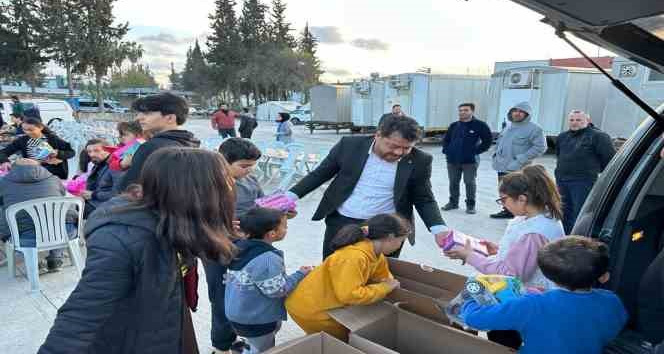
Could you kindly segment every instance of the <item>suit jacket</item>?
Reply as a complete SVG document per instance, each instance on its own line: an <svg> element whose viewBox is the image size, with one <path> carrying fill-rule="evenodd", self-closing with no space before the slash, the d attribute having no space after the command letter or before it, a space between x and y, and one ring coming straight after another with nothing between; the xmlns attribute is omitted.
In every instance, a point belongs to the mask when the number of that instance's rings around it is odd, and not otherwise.
<svg viewBox="0 0 664 354"><path fill-rule="evenodd" d="M343 137L332 149L328 155L317 168L305 177L289 191L301 198L331 179L335 178L325 192L317 210L313 216L313 220L321 220L336 211L351 195L361 175L369 155L369 150L373 141L373 137ZM432 156L414 147L410 154L403 157L398 164L394 187L394 199L396 212L413 222L413 206L416 209L428 228L437 225L445 225L441 215L431 187ZM410 243L414 245L414 232L409 238Z"/></svg>

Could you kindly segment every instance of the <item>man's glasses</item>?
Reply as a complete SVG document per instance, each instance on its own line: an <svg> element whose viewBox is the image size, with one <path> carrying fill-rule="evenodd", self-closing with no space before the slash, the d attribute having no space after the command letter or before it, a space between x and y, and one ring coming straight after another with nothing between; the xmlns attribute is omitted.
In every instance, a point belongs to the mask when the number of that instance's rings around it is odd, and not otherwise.
<svg viewBox="0 0 664 354"><path fill-rule="evenodd" d="M503 206L507 197L508 196L505 196L501 197L495 200L495 202L499 205Z"/></svg>

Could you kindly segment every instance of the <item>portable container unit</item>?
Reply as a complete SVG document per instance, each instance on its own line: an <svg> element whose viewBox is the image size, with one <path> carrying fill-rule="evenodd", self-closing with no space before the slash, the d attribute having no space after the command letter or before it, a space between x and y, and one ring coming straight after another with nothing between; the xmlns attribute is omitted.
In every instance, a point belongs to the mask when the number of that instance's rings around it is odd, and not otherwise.
<svg viewBox="0 0 664 354"><path fill-rule="evenodd" d="M444 130L458 118L457 109L458 105L465 102L473 102L476 106L476 115L480 116L486 109L486 95L489 77L483 76L459 75L433 75L421 73L401 74L388 77L386 81L385 90L384 112L390 112L393 104L400 104L405 114L414 118L426 130ZM377 123L378 115L374 123Z"/></svg>
<svg viewBox="0 0 664 354"><path fill-rule="evenodd" d="M299 102L291 101L269 101L258 105L256 109L256 119L263 121L275 121L279 113L289 113L297 109L301 105Z"/></svg>
<svg viewBox="0 0 664 354"><path fill-rule="evenodd" d="M364 79L353 83L351 91L351 120L354 126L359 127L371 127L375 126L375 121L384 113L385 83L383 80L368 80Z"/></svg>
<svg viewBox="0 0 664 354"><path fill-rule="evenodd" d="M664 74L653 70L643 66L624 58L616 58L613 63L613 72L615 76L649 105L655 108L664 103ZM599 124L593 120L596 125L613 137L618 138L628 138L648 115L640 108L616 89L611 88L601 124Z"/></svg>
<svg viewBox="0 0 664 354"><path fill-rule="evenodd" d="M351 123L351 87L344 85L319 85L311 88L310 92L311 96L311 103L312 121L316 122Z"/></svg>
<svg viewBox="0 0 664 354"><path fill-rule="evenodd" d="M533 112L531 120L542 127L546 136L555 137L561 132L567 129L567 117L570 111L576 109L585 111L593 118L593 122L599 126L608 95L610 83L602 74L595 70L583 69L572 69L542 66L525 66L512 68L496 72L492 75L490 87L488 92L489 106L487 121L493 132L500 132L504 124L508 123L507 116L508 110L518 103L526 101L530 103Z"/></svg>

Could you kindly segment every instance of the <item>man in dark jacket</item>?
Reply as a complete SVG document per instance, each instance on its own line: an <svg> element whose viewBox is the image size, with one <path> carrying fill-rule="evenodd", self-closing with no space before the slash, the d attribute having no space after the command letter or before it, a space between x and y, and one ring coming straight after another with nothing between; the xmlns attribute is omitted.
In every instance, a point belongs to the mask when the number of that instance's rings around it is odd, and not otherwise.
<svg viewBox="0 0 664 354"><path fill-rule="evenodd" d="M399 104L394 104L392 107L391 112L386 113L381 116L379 120L378 127L384 120L384 119L390 116L404 117L405 115L404 113L401 109L401 105Z"/></svg>
<svg viewBox="0 0 664 354"><path fill-rule="evenodd" d="M466 213L471 214L476 214L476 178L480 160L479 155L487 151L491 147L492 137L488 124L474 117L475 104L471 103L462 103L458 107L459 120L451 124L443 140L443 152L446 156L449 182L449 202L441 209L447 211L459 208L460 190L459 186L462 175L466 189Z"/></svg>
<svg viewBox="0 0 664 354"><path fill-rule="evenodd" d="M5 215L6 208L18 203L40 198L65 196L66 192L61 180L42 167L38 161L19 158L13 165L11 170L4 178L0 179L0 224L0 238L6 242L10 237L10 230ZM36 243L35 238L35 228L31 217L25 213L18 213L17 221L21 245L25 247L34 247ZM49 255L46 259L48 270L52 272L59 270L63 263L63 249L49 250ZM74 224L76 215L74 211L67 215L68 222Z"/></svg>
<svg viewBox="0 0 664 354"><path fill-rule="evenodd" d="M241 138L251 139L253 132L258 125L257 121L249 112L249 108L243 108L243 112L240 116L240 125L238 129Z"/></svg>
<svg viewBox="0 0 664 354"><path fill-rule="evenodd" d="M113 185L108 183L109 179L112 183L113 179L107 176L114 172L109 169L109 159L111 154L104 148L110 144L102 139L92 139L86 143L86 152L94 165L86 181L86 190L82 192L81 197L86 200L84 215L86 219L93 211L103 203L109 200L113 195Z"/></svg>
<svg viewBox="0 0 664 354"><path fill-rule="evenodd" d="M177 146L184 147L200 147L200 141L194 137L194 133L178 128L186 122L188 111L188 105L184 99L171 93L162 93L144 97L135 101L132 107L135 111L139 112L137 118L144 132L151 134L152 138L140 146L133 156L131 166L122 179L118 190L123 191L131 184L137 183L142 168L149 155L161 148Z"/></svg>
<svg viewBox="0 0 664 354"><path fill-rule="evenodd" d="M616 152L610 136L596 128L589 126L590 119L588 114L574 109L568 117L569 125L569 130L560 134L557 138L556 145L557 165L555 171L556 180L562 198L563 208L563 223L564 229L567 234L571 232L580 210L599 175L604 169Z"/></svg>
<svg viewBox="0 0 664 354"><path fill-rule="evenodd" d="M85 270L78 284L65 303L58 311L58 315L44 343L39 350L38 354L90 353L128 354L132 353L155 354L171 353L182 354L184 295L181 275L172 270L177 269L175 253L171 247L165 247L155 233L158 221L153 210L145 209L131 209L128 201L120 196L111 200L99 208L86 224L87 254Z"/></svg>
<svg viewBox="0 0 664 354"><path fill-rule="evenodd" d="M330 241L344 225L359 224L376 215L384 213L398 213L412 222L414 206L430 231L437 236L445 236L448 230L442 218L431 187L432 156L414 147L421 133L416 121L408 117L389 116L381 123L374 137L344 137L333 148L319 166L290 190L289 195L295 199L302 198L328 181L334 178L326 191L312 220L325 220L326 226L323 249L324 258L332 253ZM409 243L414 244L414 233L409 236ZM400 249L391 256L399 257Z"/></svg>

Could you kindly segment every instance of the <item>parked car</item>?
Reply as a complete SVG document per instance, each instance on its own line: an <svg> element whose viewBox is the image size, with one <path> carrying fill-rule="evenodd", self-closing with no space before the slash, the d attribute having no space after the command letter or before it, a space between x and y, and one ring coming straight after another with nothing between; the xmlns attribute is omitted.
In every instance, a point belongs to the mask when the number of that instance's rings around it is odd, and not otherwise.
<svg viewBox="0 0 664 354"><path fill-rule="evenodd" d="M296 125L305 123L306 122L311 121L311 110L309 109L296 109L290 113L291 117L291 122Z"/></svg>
<svg viewBox="0 0 664 354"><path fill-rule="evenodd" d="M99 112L99 106L97 101L92 99L79 99L79 110L82 112ZM114 101L108 100L104 100L104 112L119 113L125 113L129 111L129 108L123 107L118 103Z"/></svg>
<svg viewBox="0 0 664 354"><path fill-rule="evenodd" d="M26 111L36 107L43 122L47 123L47 124L56 119L67 121L75 121L74 112L70 105L65 100L47 99L22 99L21 101L23 104ZM0 102L0 110L2 110L3 116L6 122L9 121L9 116L12 112L13 102L9 99L2 99Z"/></svg>
<svg viewBox="0 0 664 354"><path fill-rule="evenodd" d="M619 295L630 315L626 330L615 344L606 352L615 353L655 353L653 347L660 344L660 350L664 351L664 287L664 188L664 160L660 155L664 148L664 115L664 104L653 112L644 113L644 119L606 168L592 190L578 218L572 233L600 239L609 245L611 254L610 272L611 279L604 287L614 291ZM542 0L512 0L546 16L544 22L555 25L559 29L647 66L653 70L664 73L664 2L647 0L618 1L584 0L565 2ZM629 67L613 73L614 77L629 76Z"/></svg>

